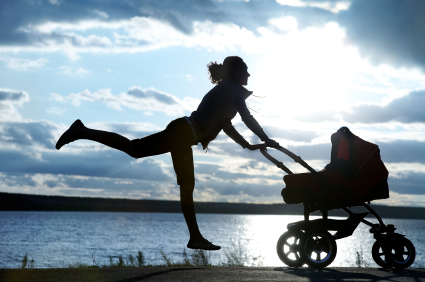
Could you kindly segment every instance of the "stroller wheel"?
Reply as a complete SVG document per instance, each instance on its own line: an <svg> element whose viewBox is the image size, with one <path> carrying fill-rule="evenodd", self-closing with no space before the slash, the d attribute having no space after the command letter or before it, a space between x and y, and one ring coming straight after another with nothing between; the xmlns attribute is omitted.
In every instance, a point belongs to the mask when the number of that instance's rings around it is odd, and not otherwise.
<svg viewBox="0 0 425 282"><path fill-rule="evenodd" d="M403 269L411 266L415 259L416 254L414 245L411 242L411 241L404 237L394 237L389 243L389 250L391 254L388 260L390 265L395 268L399 269Z"/></svg>
<svg viewBox="0 0 425 282"><path fill-rule="evenodd" d="M287 231L281 235L277 243L276 247L277 253L281 261L290 267L301 267L304 263L300 256L299 251L300 245L299 245L301 237L305 234L301 231Z"/></svg>
<svg viewBox="0 0 425 282"><path fill-rule="evenodd" d="M384 240L380 239L382 240L376 240L372 248L372 257L375 262L375 263L384 268L389 268L393 267L390 265L389 259L389 256L385 254L384 247Z"/></svg>
<svg viewBox="0 0 425 282"><path fill-rule="evenodd" d="M315 229L307 230L305 234L300 241L300 256L310 267L319 268L325 267L332 263L336 256L337 250L337 246L335 240L329 232L324 229Z"/></svg>

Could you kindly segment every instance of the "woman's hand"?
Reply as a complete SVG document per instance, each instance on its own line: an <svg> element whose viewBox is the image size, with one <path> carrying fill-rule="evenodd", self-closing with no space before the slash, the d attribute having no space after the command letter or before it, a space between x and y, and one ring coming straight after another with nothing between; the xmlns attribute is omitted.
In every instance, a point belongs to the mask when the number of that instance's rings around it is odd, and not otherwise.
<svg viewBox="0 0 425 282"><path fill-rule="evenodd" d="M278 148L280 146L279 143L272 139L268 139L265 141L265 145L268 147L274 148Z"/></svg>
<svg viewBox="0 0 425 282"><path fill-rule="evenodd" d="M266 144L257 144L253 145L249 144L247 147L248 149L252 151L263 148L266 148Z"/></svg>

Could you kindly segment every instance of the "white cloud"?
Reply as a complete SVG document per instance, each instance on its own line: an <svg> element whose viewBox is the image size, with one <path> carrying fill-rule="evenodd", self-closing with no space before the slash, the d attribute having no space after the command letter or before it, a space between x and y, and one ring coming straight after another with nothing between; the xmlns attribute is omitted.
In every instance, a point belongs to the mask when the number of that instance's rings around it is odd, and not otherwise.
<svg viewBox="0 0 425 282"><path fill-rule="evenodd" d="M46 109L46 112L51 114L62 115L65 113L66 113L66 108L56 107L51 107Z"/></svg>
<svg viewBox="0 0 425 282"><path fill-rule="evenodd" d="M338 13L341 11L348 10L350 7L351 3L348 1L312 1L292 0L276 0L279 4L284 5L298 7L314 7L330 11L334 13Z"/></svg>
<svg viewBox="0 0 425 282"><path fill-rule="evenodd" d="M6 63L8 68L14 69L17 70L28 70L40 68L44 66L48 61L48 59L42 58L36 59L38 60L33 60L21 58L7 57L1 57L0 60Z"/></svg>
<svg viewBox="0 0 425 282"><path fill-rule="evenodd" d="M93 12L94 13L99 16L105 19L107 19L109 16L106 12L98 10L99 9L94 9Z"/></svg>
<svg viewBox="0 0 425 282"><path fill-rule="evenodd" d="M49 2L53 5L61 6L60 5L60 4L58 0L49 0Z"/></svg>
<svg viewBox="0 0 425 282"><path fill-rule="evenodd" d="M182 75L187 79L188 82L194 81L192 80L195 80L195 77L189 74L184 74L186 75Z"/></svg>
<svg viewBox="0 0 425 282"><path fill-rule="evenodd" d="M61 66L60 69L60 73L63 74L71 76L78 76L83 77L88 75L91 74L91 71L83 68L81 67L76 68L78 67L65 66Z"/></svg>
<svg viewBox="0 0 425 282"><path fill-rule="evenodd" d="M378 204L393 206L399 206L418 207L425 207L425 195L411 194L407 194L399 193L392 191L390 191L390 198L382 200L376 201L377 205Z"/></svg>
<svg viewBox="0 0 425 282"><path fill-rule="evenodd" d="M121 111L124 108L149 112L162 112L168 115L182 115L186 111L190 111L198 105L200 101L197 99L186 97L182 99L170 94L162 92L154 88L149 88L143 89L137 86L134 86L129 89L127 93L121 93L115 96L111 91L111 89L101 89L92 93L87 89L78 93L72 93L66 96L61 95L56 93L52 93L50 99L59 102L65 102L69 101L73 105L79 107L83 101L93 102L99 101L105 104L110 108Z"/></svg>
<svg viewBox="0 0 425 282"><path fill-rule="evenodd" d="M270 24L277 27L279 29L283 31L285 31L296 30L298 25L297 21L294 17L290 16L286 16L288 17L277 18L275 19L271 19L267 22Z"/></svg>
<svg viewBox="0 0 425 282"><path fill-rule="evenodd" d="M17 110L17 106L22 106L22 104L29 101L29 97L28 93L24 91L20 91L4 88L0 88L0 121L20 120L21 116Z"/></svg>

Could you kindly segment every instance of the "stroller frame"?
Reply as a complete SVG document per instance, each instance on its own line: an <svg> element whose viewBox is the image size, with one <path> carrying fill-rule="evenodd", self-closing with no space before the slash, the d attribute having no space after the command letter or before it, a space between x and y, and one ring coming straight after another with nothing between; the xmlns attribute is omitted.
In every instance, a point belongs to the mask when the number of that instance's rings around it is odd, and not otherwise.
<svg viewBox="0 0 425 282"><path fill-rule="evenodd" d="M371 227L370 232L376 240L372 248L372 256L375 262L380 266L384 268L393 268L403 269L408 267L414 262L416 253L413 244L401 234L393 232L397 229L391 224L385 225L382 219L369 204L361 200L355 195L347 191L335 188L328 180L323 177L299 157L280 145L277 149L287 155L306 169L319 178L321 193L322 197L316 203L303 203L304 207L304 220L296 222L290 223L287 226L288 231L282 234L277 243L277 253L282 262L291 267L300 267L305 264L317 268L325 267L332 263L336 256L337 250L336 240L351 236L361 222ZM356 213L352 212L348 207L331 205L326 197L328 189L332 189L339 194L355 198L359 202L354 206L363 206L368 212ZM294 174L285 165L268 154L265 148L261 148L261 153L279 168L289 174ZM348 218L344 220L328 219L328 211L334 209L341 209L348 214ZM322 213L321 218L310 220L310 214L318 210ZM379 224L374 224L364 218L369 214L375 217ZM329 231L337 231L334 235L330 235Z"/></svg>

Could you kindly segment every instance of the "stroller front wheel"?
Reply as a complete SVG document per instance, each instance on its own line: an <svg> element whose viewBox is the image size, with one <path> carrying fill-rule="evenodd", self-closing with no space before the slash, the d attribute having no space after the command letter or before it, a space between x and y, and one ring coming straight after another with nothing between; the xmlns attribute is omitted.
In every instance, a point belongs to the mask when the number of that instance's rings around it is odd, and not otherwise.
<svg viewBox="0 0 425 282"><path fill-rule="evenodd" d="M311 267L318 268L322 268L327 266L332 263L336 256L337 252L337 247L336 242L332 235L324 229L315 229L307 230L304 235L300 241L300 255L303 260Z"/></svg>
<svg viewBox="0 0 425 282"><path fill-rule="evenodd" d="M277 253L281 261L290 267L301 267L305 262L301 259L299 251L300 245L299 245L301 238L304 234L302 231L287 231L281 235L277 243L276 247Z"/></svg>
<svg viewBox="0 0 425 282"><path fill-rule="evenodd" d="M391 252L389 258L389 262L392 267L399 269L403 269L411 266L415 259L416 253L415 248L411 241L406 238L402 237L395 237L390 243L389 251Z"/></svg>
<svg viewBox="0 0 425 282"><path fill-rule="evenodd" d="M384 240L380 239L381 240L376 240L372 247L372 257L376 264L377 264L383 268L391 268L391 266L389 262L389 255L385 253L385 246L384 248L385 243Z"/></svg>

